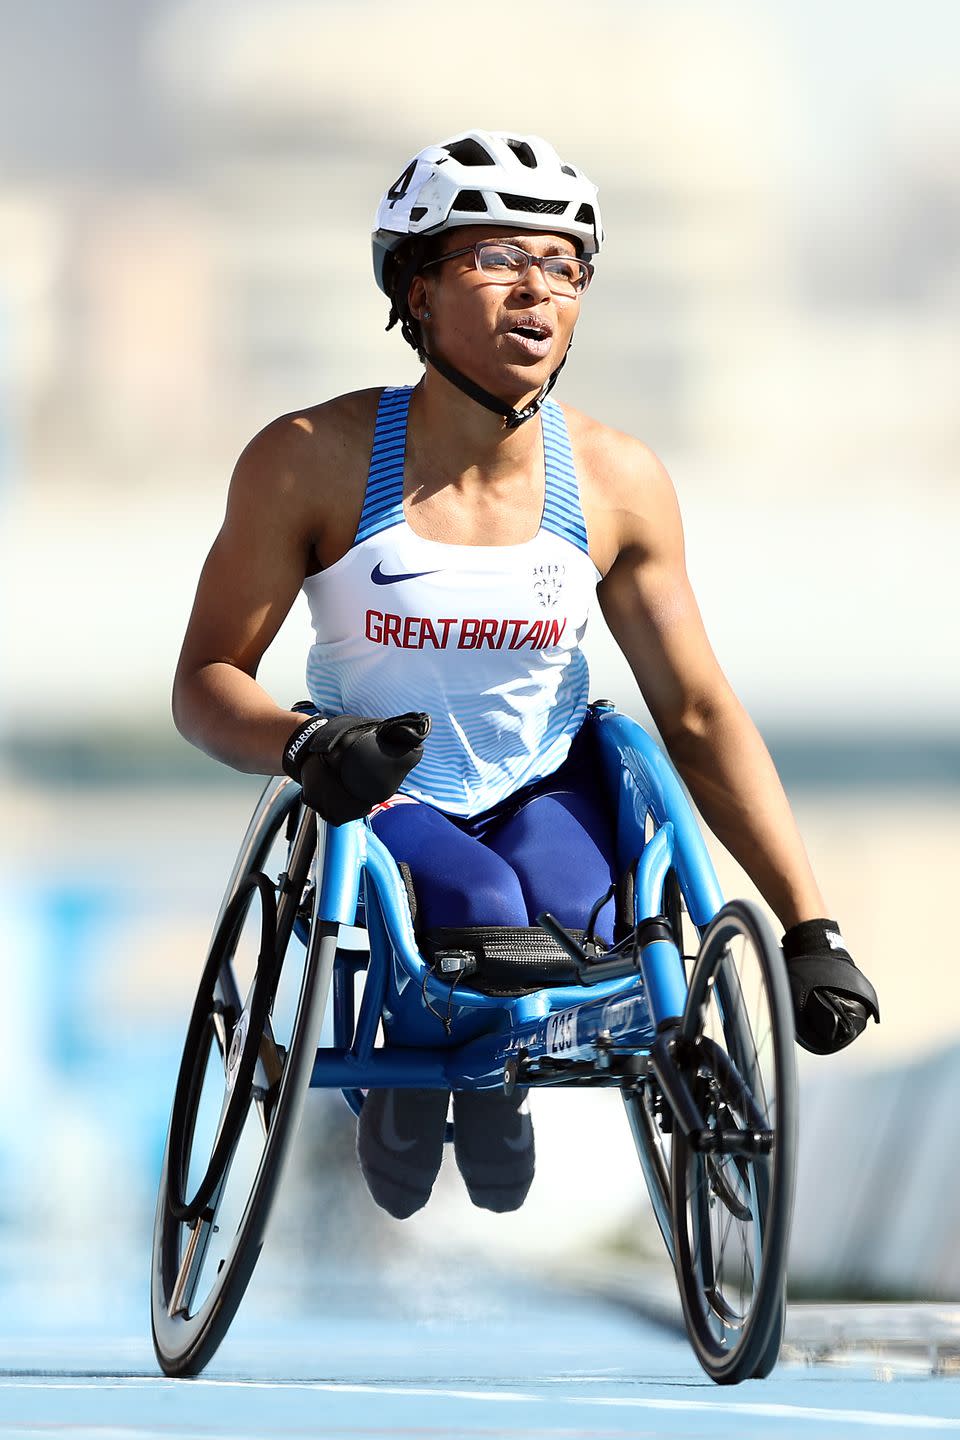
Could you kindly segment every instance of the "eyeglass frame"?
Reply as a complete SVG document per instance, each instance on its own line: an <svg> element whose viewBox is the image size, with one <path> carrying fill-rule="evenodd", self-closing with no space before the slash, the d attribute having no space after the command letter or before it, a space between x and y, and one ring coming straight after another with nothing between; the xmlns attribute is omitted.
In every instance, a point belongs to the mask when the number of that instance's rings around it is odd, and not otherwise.
<svg viewBox="0 0 960 1440"><path fill-rule="evenodd" d="M544 256L537 256L514 243L486 240L446 253L423 264L420 269L425 270L453 258L457 258L473 253L476 270L494 283L508 285L518 283L526 277L532 264L538 266L552 295L558 295L562 298L580 298L589 288L594 272L594 265L578 256L571 256L560 253ZM524 256L527 262L526 267L520 274L507 280L499 280L481 268L479 252L488 247L513 251ZM545 262L558 259L571 261L583 268L581 272L585 277L583 285L580 289L575 289L568 295L552 288L547 272L543 268Z"/></svg>

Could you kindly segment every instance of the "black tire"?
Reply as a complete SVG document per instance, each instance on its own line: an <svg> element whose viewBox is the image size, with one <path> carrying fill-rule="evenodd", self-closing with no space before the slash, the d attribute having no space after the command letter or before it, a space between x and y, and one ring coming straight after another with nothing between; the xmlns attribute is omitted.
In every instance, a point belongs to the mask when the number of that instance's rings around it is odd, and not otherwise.
<svg viewBox="0 0 960 1440"><path fill-rule="evenodd" d="M336 953L338 927L311 923L311 875L317 848L317 816L301 805L299 787L285 779L268 783L251 821L221 907L190 1022L165 1149L155 1221L151 1283L152 1332L158 1362L168 1376L196 1375L209 1361L227 1332L259 1257L272 1204L297 1131L317 1049Z"/></svg>
<svg viewBox="0 0 960 1440"><path fill-rule="evenodd" d="M783 960L769 924L757 906L740 901L725 905L705 932L691 979L675 1052L710 1131L722 1131L728 1138L714 1154L696 1146L676 1126L672 1150L671 1198L676 1270L686 1328L699 1362L714 1381L726 1384L769 1373L776 1361L783 1327L785 1280L796 1169L797 1137L797 1088L791 1000Z"/></svg>
<svg viewBox="0 0 960 1440"><path fill-rule="evenodd" d="M786 1284L784 1284L768 1341L753 1369L752 1378L762 1379L767 1377L774 1369L779 1359L783 1343L786 1315Z"/></svg>

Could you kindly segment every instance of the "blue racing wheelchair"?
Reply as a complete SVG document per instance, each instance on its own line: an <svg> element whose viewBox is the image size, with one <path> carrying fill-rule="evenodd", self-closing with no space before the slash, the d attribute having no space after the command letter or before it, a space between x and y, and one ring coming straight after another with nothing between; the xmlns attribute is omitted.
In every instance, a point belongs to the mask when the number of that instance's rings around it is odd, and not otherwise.
<svg viewBox="0 0 960 1440"><path fill-rule="evenodd" d="M781 953L763 913L745 901L724 904L710 859L685 794L662 752L640 726L601 701L587 714L596 748L598 780L616 800L618 857L633 921L609 949L543 915L538 945L486 975L453 949L426 957L418 942L404 879L388 851L364 821L328 826L303 804L298 785L286 778L270 779L256 807L226 891L191 1015L175 1091L157 1203L152 1260L152 1330L158 1362L167 1375L195 1375L211 1359L232 1321L254 1268L309 1088L339 1089L356 1112L370 1087L477 1089L575 1085L619 1087L655 1215L675 1270L687 1332L701 1366L719 1384L767 1375L776 1363L784 1329L786 1268L796 1163L797 1089L790 994ZM366 947L347 946L362 925Z"/></svg>

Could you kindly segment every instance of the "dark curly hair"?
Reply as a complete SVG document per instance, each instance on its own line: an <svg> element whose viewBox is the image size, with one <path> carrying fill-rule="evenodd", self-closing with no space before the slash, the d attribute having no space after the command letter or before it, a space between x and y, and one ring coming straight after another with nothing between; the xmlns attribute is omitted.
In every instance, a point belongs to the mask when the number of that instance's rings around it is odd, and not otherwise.
<svg viewBox="0 0 960 1440"><path fill-rule="evenodd" d="M391 304L386 331L390 330L399 323L403 337L416 352L422 363L426 359L421 323L411 314L408 304L408 295L411 282L425 264L440 254L441 236L429 237L414 237L405 241L386 257L384 268L384 278Z"/></svg>

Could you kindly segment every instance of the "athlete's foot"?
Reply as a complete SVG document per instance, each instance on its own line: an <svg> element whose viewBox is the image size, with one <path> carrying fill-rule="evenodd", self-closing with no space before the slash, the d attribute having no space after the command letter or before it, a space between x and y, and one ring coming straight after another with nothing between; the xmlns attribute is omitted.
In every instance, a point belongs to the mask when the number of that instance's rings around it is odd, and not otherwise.
<svg viewBox="0 0 960 1440"><path fill-rule="evenodd" d="M499 1213L516 1210L523 1204L532 1182L535 1168L534 1135L526 1099L527 1089L515 1089L509 1097L498 1091L466 1091L454 1093L453 1104L455 1157L472 1202L479 1207Z"/></svg>
<svg viewBox="0 0 960 1440"><path fill-rule="evenodd" d="M360 1112L357 1130L357 1158L371 1196L379 1206L398 1219L407 1218L426 1205L441 1165L449 1097L449 1090L369 1090Z"/></svg>

